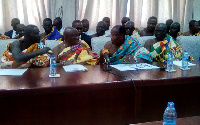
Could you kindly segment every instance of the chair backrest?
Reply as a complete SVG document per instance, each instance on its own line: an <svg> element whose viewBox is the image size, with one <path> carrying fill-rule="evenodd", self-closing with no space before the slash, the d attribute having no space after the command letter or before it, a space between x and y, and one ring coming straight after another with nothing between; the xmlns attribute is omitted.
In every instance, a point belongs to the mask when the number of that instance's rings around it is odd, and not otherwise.
<svg viewBox="0 0 200 125"><path fill-rule="evenodd" d="M50 47L48 48L52 49L62 42L63 41L50 40L46 40L45 43L45 47Z"/></svg>
<svg viewBox="0 0 200 125"><path fill-rule="evenodd" d="M180 36L178 37L177 37L176 41L179 43L183 50L187 50L190 56L191 55L195 60L195 61L199 60L200 54L200 36Z"/></svg>
<svg viewBox="0 0 200 125"><path fill-rule="evenodd" d="M98 54L99 55L101 50L104 48L105 43L111 40L111 38L109 37L105 37L101 36L103 37L95 37L91 39L91 41L92 51Z"/></svg>
<svg viewBox="0 0 200 125"><path fill-rule="evenodd" d="M150 39L155 39L155 36L145 36L141 37L138 37L137 39L141 45L142 46L144 46L145 42Z"/></svg>

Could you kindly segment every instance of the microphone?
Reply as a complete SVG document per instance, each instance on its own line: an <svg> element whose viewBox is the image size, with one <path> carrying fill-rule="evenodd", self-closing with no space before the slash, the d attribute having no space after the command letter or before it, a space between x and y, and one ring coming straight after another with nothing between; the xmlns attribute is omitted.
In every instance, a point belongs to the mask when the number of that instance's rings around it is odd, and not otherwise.
<svg viewBox="0 0 200 125"><path fill-rule="evenodd" d="M112 69L110 66L109 52L107 48L106 50L105 47L102 51L102 55L103 53L107 66L106 64L106 68L105 66L103 70L106 71L111 71Z"/></svg>
<svg viewBox="0 0 200 125"><path fill-rule="evenodd" d="M105 60L107 64L110 64L109 53L108 49L104 49L103 48L102 53L104 56Z"/></svg>

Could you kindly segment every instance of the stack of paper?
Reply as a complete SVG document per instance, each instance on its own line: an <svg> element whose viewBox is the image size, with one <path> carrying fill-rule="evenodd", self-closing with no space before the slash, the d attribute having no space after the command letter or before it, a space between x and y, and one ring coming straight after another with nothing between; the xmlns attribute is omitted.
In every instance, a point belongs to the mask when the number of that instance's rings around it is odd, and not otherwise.
<svg viewBox="0 0 200 125"><path fill-rule="evenodd" d="M113 67L121 71L135 70L142 69L156 69L161 68L153 65L151 65L147 63L139 63L137 64L123 64L111 65L111 67Z"/></svg>
<svg viewBox="0 0 200 125"><path fill-rule="evenodd" d="M63 67L66 72L70 72L83 71L87 71L88 69L82 65L78 64L71 64L73 65L69 65L63 66Z"/></svg>
<svg viewBox="0 0 200 125"><path fill-rule="evenodd" d="M182 67L182 61L173 61L173 64L178 66L181 67ZM197 64L190 63L189 61L188 66L195 66Z"/></svg>
<svg viewBox="0 0 200 125"><path fill-rule="evenodd" d="M10 76L11 75L18 76L23 74L28 68L24 68L26 69L0 69L0 75L9 75Z"/></svg>

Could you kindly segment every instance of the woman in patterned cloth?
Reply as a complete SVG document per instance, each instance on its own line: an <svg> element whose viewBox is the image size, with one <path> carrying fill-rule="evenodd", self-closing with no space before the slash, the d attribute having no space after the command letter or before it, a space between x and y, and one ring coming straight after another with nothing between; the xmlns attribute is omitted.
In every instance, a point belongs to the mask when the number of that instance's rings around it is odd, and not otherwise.
<svg viewBox="0 0 200 125"><path fill-rule="evenodd" d="M104 61L104 54L107 53L109 54L110 62L112 64L126 63L143 62L152 62L152 58L153 59L150 53L143 47L141 49L140 44L135 38L130 37L129 35L125 35L125 27L120 25L117 25L113 27L111 31L111 41L109 41L105 44L104 48L101 53L100 58L100 62L103 63Z"/></svg>
<svg viewBox="0 0 200 125"><path fill-rule="evenodd" d="M7 50L4 51L1 56L1 68L27 68L33 66L38 66L45 67L49 65L49 57L46 53L51 49L49 47L45 47L41 49L40 50L38 44L40 41L39 29L34 25L29 25L25 27L24 32L24 38L25 39L17 40L7 45Z"/></svg>

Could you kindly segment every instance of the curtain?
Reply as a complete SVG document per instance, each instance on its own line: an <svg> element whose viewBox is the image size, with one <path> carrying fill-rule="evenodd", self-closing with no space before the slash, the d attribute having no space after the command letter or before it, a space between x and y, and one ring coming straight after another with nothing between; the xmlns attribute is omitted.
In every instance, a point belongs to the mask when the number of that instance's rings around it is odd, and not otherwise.
<svg viewBox="0 0 200 125"><path fill-rule="evenodd" d="M27 25L29 24L33 24L37 26L38 26L39 29L42 29L42 25L41 24L44 18L49 17L49 10L50 8L48 6L50 1L46 0L0 0L1 7L0 14L0 28L3 35L4 33L4 32L12 29L11 24L11 20L14 18L18 18L20 19L20 23Z"/></svg>
<svg viewBox="0 0 200 125"><path fill-rule="evenodd" d="M143 27L144 29L147 25L147 21L150 16L154 16L157 17L158 21L158 23L166 23L167 18L168 19L172 19L175 22L179 22L181 26L181 31L187 31L189 28L189 21L193 19L192 14L194 10L194 0L131 0L130 5L130 19L135 22L135 26L142 29Z"/></svg>
<svg viewBox="0 0 200 125"><path fill-rule="evenodd" d="M61 17L63 26L64 28L66 27L70 27L72 26L72 22L75 20L77 12L76 11L76 1L78 0L51 0L50 6L51 8L50 10L51 16L50 16L52 20L56 17Z"/></svg>
<svg viewBox="0 0 200 125"><path fill-rule="evenodd" d="M0 0L0 33L4 34L4 32L12 29L11 24L11 20L14 18L18 18L20 19L20 23L27 25L29 24L33 24L37 26L41 32L41 33L45 31L44 30L42 26L43 19L48 18L46 17L53 19L58 16L62 18L63 20L63 27L71 26L72 21L75 19L75 0Z"/></svg>
<svg viewBox="0 0 200 125"><path fill-rule="evenodd" d="M121 24L121 18L125 16L126 16L127 1L129 0L80 0L77 2L78 6L78 10L77 19L81 20L84 19L88 19L90 23L90 29L96 31L96 26L99 21L100 21L105 17L109 17L111 21L111 26L109 27L112 27L118 24Z"/></svg>

